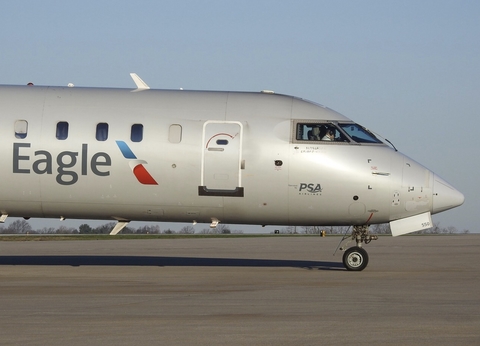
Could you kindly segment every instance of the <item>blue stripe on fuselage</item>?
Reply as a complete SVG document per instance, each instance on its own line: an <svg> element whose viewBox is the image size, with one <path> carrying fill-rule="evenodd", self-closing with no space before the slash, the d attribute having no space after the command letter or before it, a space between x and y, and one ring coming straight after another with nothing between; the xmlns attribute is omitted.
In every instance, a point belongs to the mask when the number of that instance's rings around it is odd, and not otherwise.
<svg viewBox="0 0 480 346"><path fill-rule="evenodd" d="M136 159L136 157L134 154L125 142L117 140L116 142L119 148L123 155L126 159Z"/></svg>

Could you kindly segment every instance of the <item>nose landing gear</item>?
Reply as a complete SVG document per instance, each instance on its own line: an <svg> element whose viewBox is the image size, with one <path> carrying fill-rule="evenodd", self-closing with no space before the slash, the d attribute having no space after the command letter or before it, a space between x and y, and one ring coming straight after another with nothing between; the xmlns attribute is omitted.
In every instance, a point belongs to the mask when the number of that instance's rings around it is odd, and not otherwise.
<svg viewBox="0 0 480 346"><path fill-rule="evenodd" d="M369 259L366 250L360 247L356 246L347 249L344 253L343 258L343 263L347 270L352 271L360 271L366 268Z"/></svg>
<svg viewBox="0 0 480 346"><path fill-rule="evenodd" d="M363 225L359 226L353 226L353 230L351 235L346 237L342 237L342 241L350 237L350 240L339 250L345 251L343 255L343 263L346 269L350 271L361 271L366 268L368 264L369 258L366 250L362 248L363 243L368 244L373 240L377 240L379 236L369 234L369 225ZM346 247L351 240L356 240L357 246L349 248Z"/></svg>

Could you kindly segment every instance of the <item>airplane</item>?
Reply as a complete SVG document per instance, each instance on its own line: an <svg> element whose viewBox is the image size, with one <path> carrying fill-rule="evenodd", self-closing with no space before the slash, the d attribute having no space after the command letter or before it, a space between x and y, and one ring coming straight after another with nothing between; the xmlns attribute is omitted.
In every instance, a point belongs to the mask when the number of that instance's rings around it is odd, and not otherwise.
<svg viewBox="0 0 480 346"><path fill-rule="evenodd" d="M371 224L389 223L393 237L433 227L431 215L459 206L464 203L464 195L436 174L400 152L387 141L343 115L317 103L267 90L256 92L153 90L135 74L131 74L137 89L41 86L0 86L0 151L4 163L0 167L0 223L8 217L117 220L111 235L117 234L132 220L143 221L208 223L214 228L219 222L238 224L313 226L317 225L352 226L348 241L355 241L355 246L343 247L343 264L348 271L360 271L366 268L369 258L363 246L378 238L368 231Z"/></svg>

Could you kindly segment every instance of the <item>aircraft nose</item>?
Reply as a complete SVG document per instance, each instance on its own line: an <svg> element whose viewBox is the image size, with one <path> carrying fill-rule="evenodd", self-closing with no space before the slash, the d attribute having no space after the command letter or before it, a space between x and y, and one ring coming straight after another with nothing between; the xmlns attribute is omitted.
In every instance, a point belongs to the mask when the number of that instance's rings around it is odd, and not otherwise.
<svg viewBox="0 0 480 346"><path fill-rule="evenodd" d="M432 214L438 213L462 205L464 202L464 195L438 176L434 174L433 199Z"/></svg>

